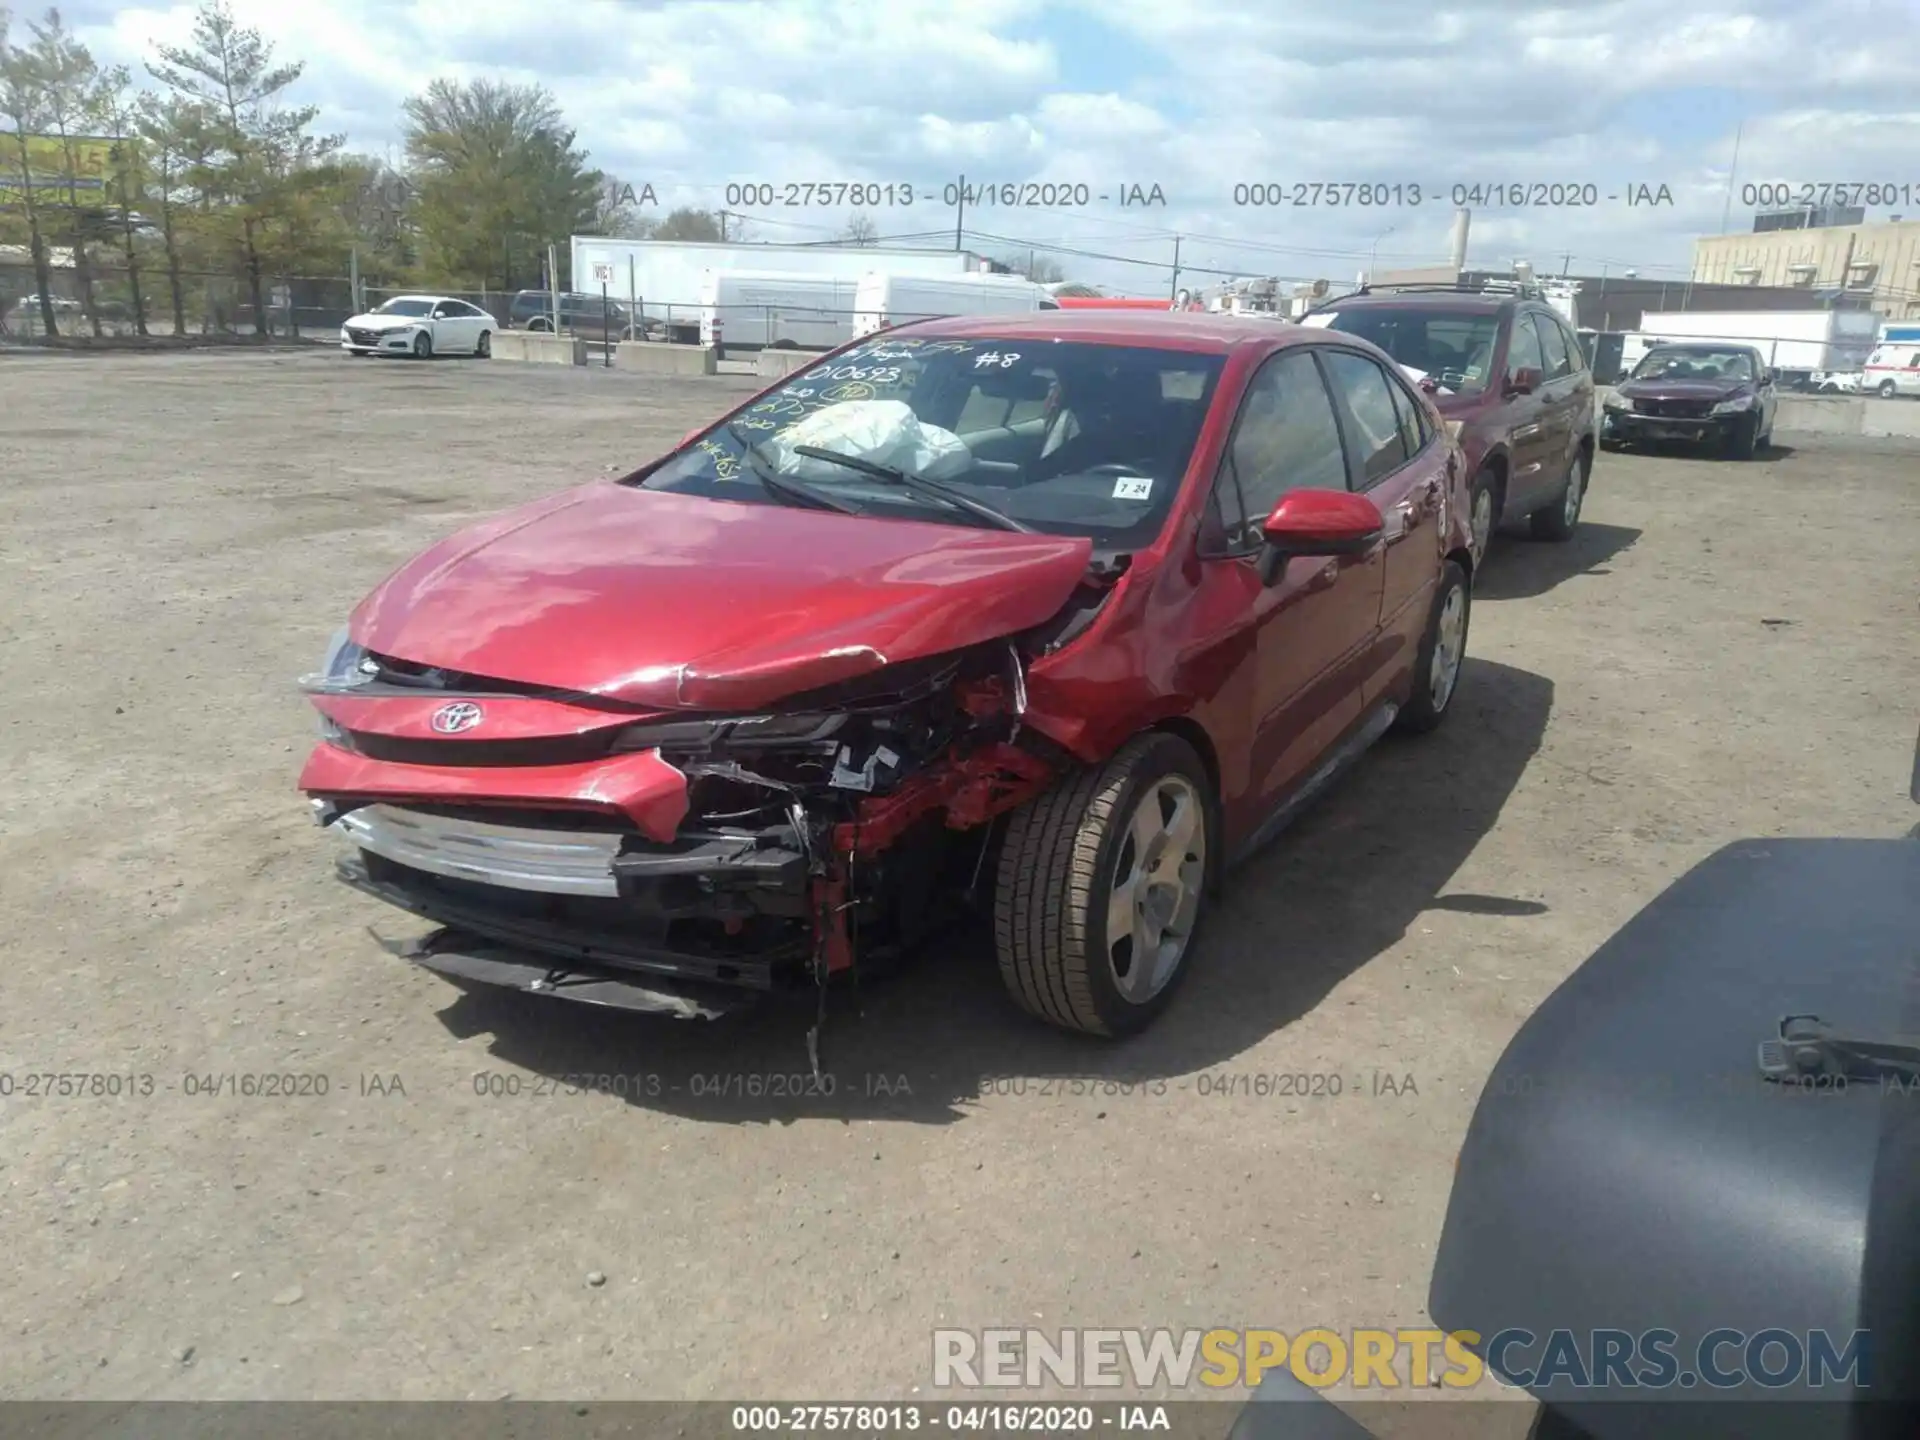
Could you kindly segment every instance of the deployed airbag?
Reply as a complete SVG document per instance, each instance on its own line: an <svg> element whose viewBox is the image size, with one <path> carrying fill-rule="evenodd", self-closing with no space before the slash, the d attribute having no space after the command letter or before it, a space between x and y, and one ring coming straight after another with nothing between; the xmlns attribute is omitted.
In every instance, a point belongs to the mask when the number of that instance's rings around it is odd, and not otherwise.
<svg viewBox="0 0 1920 1440"><path fill-rule="evenodd" d="M972 467L972 455L956 433L920 421L906 403L890 400L846 401L815 411L767 442L777 468L784 473L825 463L795 453L797 446L815 446L938 480L962 473Z"/></svg>

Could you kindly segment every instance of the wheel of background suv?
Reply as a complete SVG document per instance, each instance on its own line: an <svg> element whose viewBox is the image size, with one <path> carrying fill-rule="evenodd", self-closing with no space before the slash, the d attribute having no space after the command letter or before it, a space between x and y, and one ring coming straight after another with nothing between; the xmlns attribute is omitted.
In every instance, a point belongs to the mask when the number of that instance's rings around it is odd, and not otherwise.
<svg viewBox="0 0 1920 1440"><path fill-rule="evenodd" d="M1456 561L1445 562L1429 622L1415 662L1413 695L1395 718L1396 728L1415 735L1436 730L1449 711L1463 665L1471 612L1471 594L1467 576Z"/></svg>
<svg viewBox="0 0 1920 1440"><path fill-rule="evenodd" d="M1497 475L1491 466L1485 466L1475 476L1471 487L1469 517L1473 551L1476 567L1483 562L1491 543L1498 520L1499 504L1499 484Z"/></svg>
<svg viewBox="0 0 1920 1440"><path fill-rule="evenodd" d="M1727 437L1726 452L1731 459L1744 460L1753 458L1758 446L1759 416L1750 414L1741 417Z"/></svg>
<svg viewBox="0 0 1920 1440"><path fill-rule="evenodd" d="M1897 392L1897 386L1893 380L1889 379L1882 382L1877 388L1877 394L1883 398L1894 398Z"/></svg>
<svg viewBox="0 0 1920 1440"><path fill-rule="evenodd" d="M1137 736L1104 765L1071 774L1011 815L999 859L994 910L996 947L1003 980L1016 1002L1034 1016L1060 1028L1113 1038L1141 1031L1165 1008L1187 971L1219 835L1214 795L1204 767L1190 745L1173 735L1158 733Z"/></svg>
<svg viewBox="0 0 1920 1440"><path fill-rule="evenodd" d="M1592 453L1583 447L1569 466L1567 478L1556 500L1530 517L1530 531L1533 539L1560 542L1570 539L1577 529L1591 470Z"/></svg>
<svg viewBox="0 0 1920 1440"><path fill-rule="evenodd" d="M423 360L431 358L433 351L432 336L423 330L416 338L412 348L415 357Z"/></svg>
<svg viewBox="0 0 1920 1440"><path fill-rule="evenodd" d="M491 331L482 330L475 353L477 358L490 358L491 350Z"/></svg>
<svg viewBox="0 0 1920 1440"><path fill-rule="evenodd" d="M552 324L544 317L536 317L528 321L525 328L530 331L546 333L552 330Z"/></svg>

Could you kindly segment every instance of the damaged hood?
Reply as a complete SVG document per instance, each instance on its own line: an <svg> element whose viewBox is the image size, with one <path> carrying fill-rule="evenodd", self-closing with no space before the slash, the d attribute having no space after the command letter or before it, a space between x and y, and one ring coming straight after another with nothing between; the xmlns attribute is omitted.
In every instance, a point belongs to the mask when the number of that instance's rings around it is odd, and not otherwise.
<svg viewBox="0 0 1920 1440"><path fill-rule="evenodd" d="M584 692L648 708L749 709L902 662L976 644L1038 625L1065 605L1090 562L1091 540L846 516L779 505L718 501L601 482L551 497L458 533L406 564L362 602L348 624L353 641L391 658L493 679Z"/></svg>
<svg viewBox="0 0 1920 1440"><path fill-rule="evenodd" d="M1652 378L1622 380L1615 388L1618 394L1629 399L1719 401L1732 398L1752 388L1751 382L1725 379L1700 380Z"/></svg>

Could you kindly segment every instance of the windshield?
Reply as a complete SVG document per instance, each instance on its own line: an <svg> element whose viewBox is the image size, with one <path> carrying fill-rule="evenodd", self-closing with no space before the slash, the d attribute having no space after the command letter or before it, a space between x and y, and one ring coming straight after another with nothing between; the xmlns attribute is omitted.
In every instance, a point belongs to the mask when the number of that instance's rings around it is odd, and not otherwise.
<svg viewBox="0 0 1920 1440"><path fill-rule="evenodd" d="M791 480L833 501L876 515L976 526L990 523L984 516L872 474L875 464L931 480L1034 531L1091 537L1104 550L1136 549L1155 538L1178 491L1224 362L1220 355L1024 338L927 341L910 337L876 337L784 382L735 418L636 481L646 488L752 503L784 503L778 480ZM869 462L865 470L803 453L820 448Z"/></svg>
<svg viewBox="0 0 1920 1440"><path fill-rule="evenodd" d="M1648 352L1634 369L1630 379L1693 380L1707 382L1751 381L1757 377L1752 355L1744 350L1701 348L1663 348Z"/></svg>
<svg viewBox="0 0 1920 1440"><path fill-rule="evenodd" d="M377 314L416 317L424 317L430 315L433 307L430 301L414 299L392 299L379 306L373 313Z"/></svg>
<svg viewBox="0 0 1920 1440"><path fill-rule="evenodd" d="M1400 365L1429 376L1446 389L1465 395L1482 391L1490 379L1499 326L1498 315L1396 305L1358 308L1328 313L1324 318L1325 327L1363 337L1383 350Z"/></svg>

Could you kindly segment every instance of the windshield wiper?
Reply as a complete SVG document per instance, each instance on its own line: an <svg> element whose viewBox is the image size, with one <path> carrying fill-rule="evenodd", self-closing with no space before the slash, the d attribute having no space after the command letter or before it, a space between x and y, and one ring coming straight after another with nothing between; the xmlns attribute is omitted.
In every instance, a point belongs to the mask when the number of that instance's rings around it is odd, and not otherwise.
<svg viewBox="0 0 1920 1440"><path fill-rule="evenodd" d="M1035 533L1032 528L981 501L976 500L944 484L896 467L816 446L799 445L792 447L796 454L840 464L895 485L919 496L943 502L986 521L995 527L1020 533Z"/></svg>
<svg viewBox="0 0 1920 1440"><path fill-rule="evenodd" d="M748 468L769 492L777 497L806 506L851 515L865 514L859 507L817 491L806 485L779 474L758 451L756 442L750 441L738 430L736 422L728 422L724 428L731 438L742 447Z"/></svg>
<svg viewBox="0 0 1920 1440"><path fill-rule="evenodd" d="M1760 1042L1759 1067L1764 1078L1778 1082L1823 1076L1865 1081L1889 1078L1911 1081L1920 1079L1920 1047L1904 1041L1843 1036L1816 1015L1785 1016L1780 1023L1778 1038Z"/></svg>

